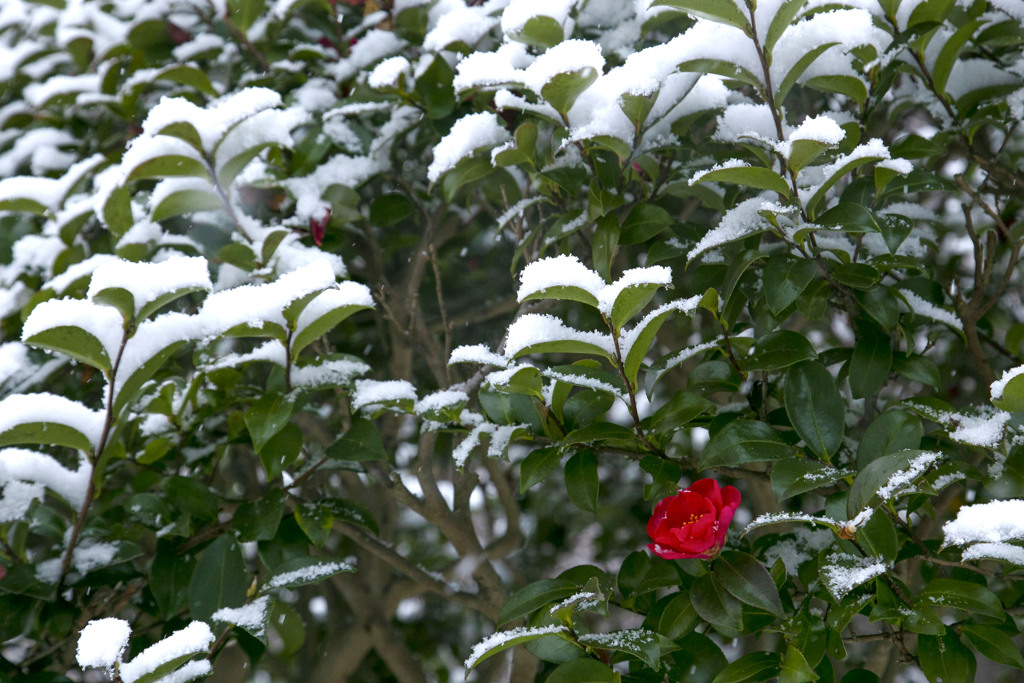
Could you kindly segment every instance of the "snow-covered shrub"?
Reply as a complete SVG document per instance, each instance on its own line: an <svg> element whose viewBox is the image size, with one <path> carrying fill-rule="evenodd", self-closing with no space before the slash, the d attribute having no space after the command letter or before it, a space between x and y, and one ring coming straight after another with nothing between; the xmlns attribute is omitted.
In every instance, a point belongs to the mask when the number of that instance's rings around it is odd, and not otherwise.
<svg viewBox="0 0 1024 683"><path fill-rule="evenodd" d="M1024 5L1018 0L636 0L344 0L5 0L0 18L0 680L190 681L212 673L260 680L783 681L969 680L991 659L994 680L1024 668L1019 645L1024 528L1024 299L1020 274L1024 133ZM670 549L648 552L647 519L662 500L656 529Z"/></svg>

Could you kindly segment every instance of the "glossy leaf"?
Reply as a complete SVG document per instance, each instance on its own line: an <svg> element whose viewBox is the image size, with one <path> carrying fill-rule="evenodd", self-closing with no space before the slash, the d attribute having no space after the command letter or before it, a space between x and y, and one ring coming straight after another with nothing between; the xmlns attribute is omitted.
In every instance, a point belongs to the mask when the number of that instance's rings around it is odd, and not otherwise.
<svg viewBox="0 0 1024 683"><path fill-rule="evenodd" d="M699 470L719 466L733 466L747 463L777 460L793 456L793 449L781 439L771 427L759 421L739 419L731 422L720 431L712 436L700 459Z"/></svg>
<svg viewBox="0 0 1024 683"><path fill-rule="evenodd" d="M752 556L742 552L728 550L723 552L713 562L713 573L725 590L742 602L780 617L785 614L775 585L764 566Z"/></svg>
<svg viewBox="0 0 1024 683"><path fill-rule="evenodd" d="M845 410L842 398L831 374L820 362L806 361L793 366L787 371L785 381L785 407L791 423L806 445L820 457L827 458L834 454L842 444L845 427Z"/></svg>
<svg viewBox="0 0 1024 683"><path fill-rule="evenodd" d="M578 508L587 512L596 513L599 488L598 469L598 460L594 452L589 450L581 450L569 458L565 466L565 479L566 487L570 501Z"/></svg>

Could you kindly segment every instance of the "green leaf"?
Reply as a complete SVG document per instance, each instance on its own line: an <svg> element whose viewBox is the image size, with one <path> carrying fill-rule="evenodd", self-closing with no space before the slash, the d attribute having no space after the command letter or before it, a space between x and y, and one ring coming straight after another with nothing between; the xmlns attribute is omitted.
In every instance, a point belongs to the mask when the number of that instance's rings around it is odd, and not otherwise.
<svg viewBox="0 0 1024 683"><path fill-rule="evenodd" d="M845 263L837 266L832 269L832 275L835 280L852 288L862 290L868 290L875 286L879 281L881 276L877 269L867 264L859 263Z"/></svg>
<svg viewBox="0 0 1024 683"><path fill-rule="evenodd" d="M791 190L785 179L771 169L753 166L737 166L711 170L702 174L695 183L714 182L735 184L751 188L773 191L778 193L784 197L789 197Z"/></svg>
<svg viewBox="0 0 1024 683"><path fill-rule="evenodd" d="M853 355L850 359L850 390L854 398L862 398L878 393L889 379L889 370L892 366L893 352L889 337L872 325L862 325L860 331L860 337L853 349Z"/></svg>
<svg viewBox="0 0 1024 683"><path fill-rule="evenodd" d="M664 323L670 316L680 311L679 307L669 304L656 309L641 320L631 332L629 348L625 350L625 357L623 361L623 369L632 387L637 387L637 377L642 361L651 347L658 332Z"/></svg>
<svg viewBox="0 0 1024 683"><path fill-rule="evenodd" d="M197 177L209 180L210 178L206 165L203 161L195 157L179 155L165 155L145 161L132 169L125 181L130 182L135 180L174 177Z"/></svg>
<svg viewBox="0 0 1024 683"><path fill-rule="evenodd" d="M874 215L862 205L854 202L841 202L820 215L815 222L820 225L842 227L845 233L854 233L875 232L878 228Z"/></svg>
<svg viewBox="0 0 1024 683"><path fill-rule="evenodd" d="M44 418L39 414L38 421L24 422L14 425L0 433L0 447L4 446L26 444L44 444L67 447L80 450L87 453L91 453L94 447L87 436L72 425L61 423L59 414L54 414L52 420ZM36 420L36 416L28 419Z"/></svg>
<svg viewBox="0 0 1024 683"><path fill-rule="evenodd" d="M245 604L248 581L240 546L229 533L219 537L205 549L199 557L192 575L189 590L189 602L190 616L195 619L208 621L213 613L223 607L239 607Z"/></svg>
<svg viewBox="0 0 1024 683"><path fill-rule="evenodd" d="M149 589L152 593L161 614L170 617L185 607L188 601L190 581L193 574L196 562L195 558L178 552L175 544L169 537L158 539L155 553L149 572Z"/></svg>
<svg viewBox="0 0 1024 683"><path fill-rule="evenodd" d="M791 26L799 13L806 4L806 0L785 0L779 7L772 18L764 42L764 50L766 54L771 54L774 47L779 38L784 34L785 30Z"/></svg>
<svg viewBox="0 0 1024 683"><path fill-rule="evenodd" d="M295 520L302 531L313 545L318 548L322 548L326 542L333 528L334 522L334 515L330 505L309 502L296 505L294 512Z"/></svg>
<svg viewBox="0 0 1024 683"><path fill-rule="evenodd" d="M792 141L788 159L788 165L794 171L798 171L806 166L816 159L825 151L834 147L834 145L810 139L799 139Z"/></svg>
<svg viewBox="0 0 1024 683"><path fill-rule="evenodd" d="M781 459L793 456L793 448L784 442L772 428L762 422L743 419L738 419L731 422L718 432L712 436L700 459L698 469L706 469L719 466L734 466L754 462L761 462Z"/></svg>
<svg viewBox="0 0 1024 683"><path fill-rule="evenodd" d="M1020 650L1010 637L1005 632L994 626L974 623L970 621L962 624L961 631L971 645L984 656L996 662L1024 670L1024 658Z"/></svg>
<svg viewBox="0 0 1024 683"><path fill-rule="evenodd" d="M1001 394L999 398L993 398L992 402L996 407L1009 412L1017 412L1024 411L1024 372L1011 377L1003 386Z"/></svg>
<svg viewBox="0 0 1024 683"><path fill-rule="evenodd" d="M780 675L781 665L779 654L772 652L752 652L730 663L713 679L712 683L758 683L771 680Z"/></svg>
<svg viewBox="0 0 1024 683"><path fill-rule="evenodd" d="M778 316L798 298L817 275L817 266L813 260L797 258L787 255L777 254L769 257L765 264L762 275L762 282L765 300L773 314Z"/></svg>
<svg viewBox="0 0 1024 683"><path fill-rule="evenodd" d="M868 92L863 82L858 78L854 76L829 75L811 78L805 81L804 85L811 88L826 92L832 92L845 95L853 99L862 105L867 100Z"/></svg>
<svg viewBox="0 0 1024 683"><path fill-rule="evenodd" d="M813 62L827 50L840 43L834 42L825 42L823 43L817 43L797 60L786 75L776 87L775 100L780 103L784 101L787 94Z"/></svg>
<svg viewBox="0 0 1024 683"><path fill-rule="evenodd" d="M951 683L957 681L973 681L976 667L976 660L972 652L962 644L960 640L954 633L948 631L944 636L918 635L918 660L922 670L931 683Z"/></svg>
<svg viewBox="0 0 1024 683"><path fill-rule="evenodd" d="M569 458L565 466L565 479L566 487L570 501L579 509L596 514L599 489L598 466L597 456L593 451L586 449L578 452Z"/></svg>
<svg viewBox="0 0 1024 683"><path fill-rule="evenodd" d="M82 328L71 325L48 328L23 340L26 344L59 352L103 371L109 374L111 367L111 362L102 343L94 336Z"/></svg>
<svg viewBox="0 0 1024 683"><path fill-rule="evenodd" d="M776 463L772 469L771 476L772 487L776 500L780 502L793 496L833 484L843 476L843 472L827 464L814 460L798 458L789 458Z"/></svg>
<svg viewBox="0 0 1024 683"><path fill-rule="evenodd" d="M545 683L618 683L622 680L620 675L604 664L593 659L575 659L561 664L545 679Z"/></svg>
<svg viewBox="0 0 1024 683"><path fill-rule="evenodd" d="M260 451L259 456L269 481L275 480L279 474L296 460L301 452L303 441L303 435L301 429L296 425L290 422L286 422L281 430L271 437Z"/></svg>
<svg viewBox="0 0 1024 683"><path fill-rule="evenodd" d="M787 372L785 380L785 407L791 423L806 445L819 457L827 458L837 452L842 443L845 427L845 406L834 379L825 366L816 361L805 361L791 367Z"/></svg>
<svg viewBox="0 0 1024 683"><path fill-rule="evenodd" d="M560 601L574 594L579 588L577 583L568 579L558 578L538 580L525 586L514 593L500 611L497 622L499 627L517 619L525 617L546 606Z"/></svg>
<svg viewBox="0 0 1024 683"><path fill-rule="evenodd" d="M212 184L209 191L197 189L186 189L171 193L163 197L159 203L151 211L151 220L158 222L174 216L203 211L218 210L223 208L223 202L212 190Z"/></svg>
<svg viewBox="0 0 1024 683"><path fill-rule="evenodd" d="M923 590L917 595L916 602L920 604L933 605L939 607L950 607L999 619L1005 617L1005 609L997 596L986 587L975 583L948 578L936 578L928 582Z"/></svg>
<svg viewBox="0 0 1024 683"><path fill-rule="evenodd" d="M519 489L521 494L530 488L546 479L551 472L557 467L561 460L561 449L557 447L548 447L534 450L520 463L520 480Z"/></svg>
<svg viewBox="0 0 1024 683"><path fill-rule="evenodd" d="M681 578L672 563L661 560L654 560L642 551L637 551L628 555L622 563L617 576L617 585L623 596L627 598L635 598L659 589L671 586L678 586Z"/></svg>
<svg viewBox="0 0 1024 683"><path fill-rule="evenodd" d="M883 214L877 216L877 222L878 228L891 254L895 255L899 247L909 235L913 228L912 222L904 216L897 214Z"/></svg>
<svg viewBox="0 0 1024 683"><path fill-rule="evenodd" d="M655 0L650 7L670 7L684 11L693 16L702 18L736 27L750 35L750 30L747 19L735 3L730 0Z"/></svg>
<svg viewBox="0 0 1024 683"><path fill-rule="evenodd" d="M119 378L120 382L119 386L115 386L114 412L118 413L135 399L144 384L159 370L176 351L184 345L184 341L174 341L157 351L138 367L126 378ZM130 339L128 349L133 346Z"/></svg>
<svg viewBox="0 0 1024 683"><path fill-rule="evenodd" d="M670 598L658 618L658 632L673 640L677 640L692 631L699 618L691 603L689 591L680 591Z"/></svg>
<svg viewBox="0 0 1024 683"><path fill-rule="evenodd" d="M251 437L255 452L259 453L271 438L281 430L291 417L294 406L294 399L278 393L267 393L251 405L245 413L245 422Z"/></svg>
<svg viewBox="0 0 1024 683"><path fill-rule="evenodd" d="M753 355L742 360L743 369L747 371L777 371L816 357L817 355L810 343L804 335L788 330L779 330L769 333L757 339Z"/></svg>
<svg viewBox="0 0 1024 683"><path fill-rule="evenodd" d="M781 663L781 669L779 677L779 683L808 683L819 679L818 674L810 667L802 651L791 645L787 649L786 654Z"/></svg>
<svg viewBox="0 0 1024 683"><path fill-rule="evenodd" d="M348 572L354 572L355 568L347 562L326 557L295 557L285 561L274 568L263 581L260 592L282 588L294 588L319 582L339 573Z"/></svg>
<svg viewBox="0 0 1024 683"><path fill-rule="evenodd" d="M742 604L724 589L715 574L711 573L696 577L691 586L690 595L693 606L698 615L705 621L712 625L718 632L727 637L734 637L739 635L743 628L742 619Z"/></svg>
<svg viewBox="0 0 1024 683"><path fill-rule="evenodd" d="M542 353L568 353L600 356L613 361L611 354L603 347L584 341L575 339L542 341L520 349L515 353L514 358L518 358L527 355Z"/></svg>
<svg viewBox="0 0 1024 683"><path fill-rule="evenodd" d="M275 537L283 514L286 495L282 489L273 489L254 501L246 501L239 505L234 514L232 524L238 533L238 537L241 542L270 541Z"/></svg>
<svg viewBox="0 0 1024 683"><path fill-rule="evenodd" d="M353 462L380 461L388 459L379 430L373 422L364 418L358 417L353 419L349 430L330 446L326 449L326 455L332 459Z"/></svg>
<svg viewBox="0 0 1024 683"><path fill-rule="evenodd" d="M830 167L831 172L821 185L817 187L805 204L806 209L814 221L818 204L825 198L828 192L834 184L857 168L866 164L880 161L884 157L865 154L843 157L835 163L836 168Z"/></svg>
<svg viewBox="0 0 1024 683"><path fill-rule="evenodd" d="M565 117L579 96L597 79L598 71L592 67L586 67L576 70L557 73L541 87L540 94L558 113Z"/></svg>
<svg viewBox="0 0 1024 683"><path fill-rule="evenodd" d="M686 391L679 391L674 394L671 399L658 409L650 419L649 429L667 434L671 434L692 421L706 414L713 413L715 409L715 404L702 397Z"/></svg>
<svg viewBox="0 0 1024 683"><path fill-rule="evenodd" d="M625 246L629 246L648 242L669 228L675 221L671 215L662 207L654 203L640 202L635 205L621 225L620 243Z"/></svg>
<svg viewBox="0 0 1024 683"><path fill-rule="evenodd" d="M987 22L983 18L967 22L960 26L952 36L948 38L936 57L932 71L932 86L937 93L945 94L948 79L953 67L967 42L981 26Z"/></svg>
<svg viewBox="0 0 1024 683"><path fill-rule="evenodd" d="M924 432L920 418L904 410L890 410L878 416L866 429L857 448L857 468L862 469L877 458L906 449L918 449Z"/></svg>
<svg viewBox="0 0 1024 683"><path fill-rule="evenodd" d="M742 602L780 617L784 616L784 611L775 585L767 570L752 556L743 552L726 550L722 552L713 562L712 571L725 590Z"/></svg>
<svg viewBox="0 0 1024 683"><path fill-rule="evenodd" d="M532 46L545 49L561 43L565 38L563 26L553 17L543 15L534 15L525 23L520 31L508 34L513 40L526 43Z"/></svg>
<svg viewBox="0 0 1024 683"><path fill-rule="evenodd" d="M916 5L907 20L907 30L911 29L919 24L925 24L940 23L944 21L954 6L954 0L926 0Z"/></svg>

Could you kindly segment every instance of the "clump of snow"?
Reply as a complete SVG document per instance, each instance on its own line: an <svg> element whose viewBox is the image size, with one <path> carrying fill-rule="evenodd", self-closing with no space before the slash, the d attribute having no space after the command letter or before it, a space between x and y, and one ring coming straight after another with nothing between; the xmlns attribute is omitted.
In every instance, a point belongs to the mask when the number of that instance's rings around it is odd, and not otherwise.
<svg viewBox="0 0 1024 683"><path fill-rule="evenodd" d="M964 506L960 508L955 519L944 524L943 528L945 545L964 545L977 542L988 543L1004 543L1008 541L1024 540L1024 500L1011 499Z"/></svg>
<svg viewBox="0 0 1024 683"><path fill-rule="evenodd" d="M614 352L613 342L609 333L581 331L567 326L556 317L545 314L524 314L515 320L509 328L506 340L505 355L510 359L532 346L548 342L563 341L579 341L596 347L611 356Z"/></svg>
<svg viewBox="0 0 1024 683"><path fill-rule="evenodd" d="M242 628L258 638L265 633L266 623L270 600L268 596L261 596L254 601L240 608L225 607L217 610L211 616L212 621L232 624Z"/></svg>
<svg viewBox="0 0 1024 683"><path fill-rule="evenodd" d="M722 170L737 168L750 168L750 164L742 160L733 158L716 164L711 168L702 170L697 172L689 179L688 184L691 186L700 182L703 177L709 173Z"/></svg>
<svg viewBox="0 0 1024 683"><path fill-rule="evenodd" d="M455 167L458 162L469 156L477 149L499 145L509 140L511 136L492 112L480 112L464 116L454 123L450 131L433 149L434 157L426 172L431 183L435 182L446 172Z"/></svg>
<svg viewBox="0 0 1024 683"><path fill-rule="evenodd" d="M47 393L21 394L8 396L0 401L0 435L21 425L36 423L54 423L66 426L84 435L94 449L98 447L103 429L105 414L100 411L94 411L77 402L62 396Z"/></svg>
<svg viewBox="0 0 1024 683"><path fill-rule="evenodd" d="M202 257L181 257L170 258L160 263L137 263L121 260L105 261L93 273L87 296L92 298L105 289L124 289L132 294L136 316L147 305L165 294L189 288L210 291L212 287L206 259Z"/></svg>
<svg viewBox="0 0 1024 683"><path fill-rule="evenodd" d="M416 403L414 409L416 413L421 415L428 412L432 412L455 406L461 403L468 403L470 397L464 391L458 390L441 390L427 395Z"/></svg>
<svg viewBox="0 0 1024 683"><path fill-rule="evenodd" d="M524 268L520 275L521 284L517 293L517 299L520 303L532 295L542 293L552 287L576 287L587 291L597 301L606 284L599 274L587 267L575 255L568 254L536 260L532 262Z"/></svg>
<svg viewBox="0 0 1024 683"><path fill-rule="evenodd" d="M449 364L468 362L505 367L508 363L508 359L501 355L493 352L483 344L476 344L474 345L463 345L455 348L452 352L449 360Z"/></svg>
<svg viewBox="0 0 1024 683"><path fill-rule="evenodd" d="M204 150L211 152L218 141L235 125L258 112L280 106L282 102L280 94L268 88L260 87L249 87L216 100L206 107L201 107L182 97L163 97L150 111L143 123L143 135L136 139L136 144L148 144L167 127L179 123L187 123L194 127Z"/></svg>
<svg viewBox="0 0 1024 683"><path fill-rule="evenodd" d="M423 49L436 52L446 49L454 43L462 43L467 46L472 47L486 35L499 22L496 17L489 16L487 7L467 7L463 6L454 8L440 16L434 26L428 32L423 41Z"/></svg>
<svg viewBox="0 0 1024 683"><path fill-rule="evenodd" d="M23 482L48 488L66 500L78 510L84 502L92 472L92 467L83 455L80 459L78 469L73 471L66 468L52 456L20 448L5 448L0 451L0 484L5 485L4 492L5 500L11 493L10 489L13 482ZM23 488L21 493L29 493ZM39 494L43 493L40 487Z"/></svg>
<svg viewBox="0 0 1024 683"><path fill-rule="evenodd" d="M371 87L376 89L387 88L397 88L399 85L399 78L405 74L410 74L410 63L404 56L396 56L386 59L377 65L367 78L367 84Z"/></svg>
<svg viewBox="0 0 1024 683"><path fill-rule="evenodd" d="M502 456L516 431L528 429L528 425L523 424L511 425L498 425L487 422L482 422L475 426L463 441L453 451L453 459L457 468L461 469L472 451L480 442L482 435L487 434L489 437L488 456L493 458Z"/></svg>
<svg viewBox="0 0 1024 683"><path fill-rule="evenodd" d="M120 666L119 672L123 683L133 683L142 677L154 671L166 663L187 655L206 652L215 640L214 636L207 624L200 621L193 621L186 627L177 631L147 648L131 661Z"/></svg>
<svg viewBox="0 0 1024 683"><path fill-rule="evenodd" d="M525 44L510 42L502 45L494 52L474 52L458 63L453 84L454 89L459 92L469 89L523 82L523 70L533 62L534 58L528 53Z"/></svg>
<svg viewBox="0 0 1024 683"><path fill-rule="evenodd" d="M79 634L76 658L79 665L84 668L91 667L107 669L108 673L112 673L115 667L120 661L129 641L131 630L128 621L116 618L104 618L89 621Z"/></svg>
<svg viewBox="0 0 1024 683"><path fill-rule="evenodd" d="M109 565L114 559L119 548L118 543L101 543L82 544L76 547L72 555L72 563L75 569L83 574L97 568Z"/></svg>
<svg viewBox="0 0 1024 683"><path fill-rule="evenodd" d="M415 402L417 398L416 389L411 383L405 380L388 380L384 381L365 379L355 381L355 390L352 397L352 410L358 410L375 406L386 402L407 400Z"/></svg>
<svg viewBox="0 0 1024 683"><path fill-rule="evenodd" d="M950 416L957 428L949 432L949 437L961 443L988 448L995 448L1002 440L1006 424L1012 417L1010 413L999 410L994 410L972 415L961 413Z"/></svg>
<svg viewBox="0 0 1024 683"><path fill-rule="evenodd" d="M49 330L64 327L78 327L95 338L101 345L111 363L115 358L123 337L124 322L120 314L115 308L99 305L87 300L73 299L50 299L36 306L26 320L22 328L22 341L31 344L30 339Z"/></svg>
<svg viewBox="0 0 1024 683"><path fill-rule="evenodd" d="M923 452L910 461L905 469L900 470L893 474L883 486L877 490L876 494L881 500L886 501L890 500L909 491L914 481L919 477L932 465L942 457L941 453L929 452Z"/></svg>
<svg viewBox="0 0 1024 683"><path fill-rule="evenodd" d="M990 543L975 543L962 551L962 561L993 559L1024 566L1024 547L1007 543Z"/></svg>

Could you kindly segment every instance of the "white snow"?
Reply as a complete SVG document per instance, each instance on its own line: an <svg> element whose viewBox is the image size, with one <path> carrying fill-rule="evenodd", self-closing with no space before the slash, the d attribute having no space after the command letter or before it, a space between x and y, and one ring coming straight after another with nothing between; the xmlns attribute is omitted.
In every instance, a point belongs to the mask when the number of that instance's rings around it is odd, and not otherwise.
<svg viewBox="0 0 1024 683"><path fill-rule="evenodd" d="M92 475L92 467L84 456L80 457L78 469L73 471L66 468L52 456L21 448L5 448L0 451L0 484L8 485L4 491L6 496L11 482L17 481L44 486L63 498L77 509L81 507L86 497L89 481Z"/></svg>
<svg viewBox="0 0 1024 683"><path fill-rule="evenodd" d="M212 665L210 661L206 659L188 661L176 670L169 674L153 682L156 683L186 683L199 677L209 675L212 671Z"/></svg>
<svg viewBox="0 0 1024 683"><path fill-rule="evenodd" d="M318 320L332 311L346 307L355 306L374 308L374 302L370 289L366 285L352 281L344 281L326 289L309 302L297 319L295 325L295 334L299 333Z"/></svg>
<svg viewBox="0 0 1024 683"><path fill-rule="evenodd" d="M119 548L118 543L106 542L81 544L74 549L72 556L72 564L76 571L83 573L111 564Z"/></svg>
<svg viewBox="0 0 1024 683"><path fill-rule="evenodd" d="M258 112L280 106L283 101L278 93L268 88L250 87L225 96L211 103L206 107L200 107L184 98L178 97L172 98L164 97L151 109L142 125L144 134L137 139L152 139L168 126L179 123L188 123L194 127L199 136L203 149L211 153L218 141L235 125Z"/></svg>
<svg viewBox="0 0 1024 683"><path fill-rule="evenodd" d="M521 284L517 293L517 300L521 302L531 295L542 293L551 287L576 287L587 291L597 301L606 284L599 274L587 267L575 255L567 254L537 260L527 265L520 274Z"/></svg>
<svg viewBox="0 0 1024 683"><path fill-rule="evenodd" d="M901 289L900 292L912 312L916 315L932 319L945 324L954 329L962 331L963 327L962 323L956 314L933 304L927 301L909 289Z"/></svg>
<svg viewBox="0 0 1024 683"><path fill-rule="evenodd" d="M502 45L493 52L476 52L472 53L459 62L456 68L456 74L453 85L457 93L469 89L523 82L523 70L531 64L534 58L527 53L526 45L520 43L510 42Z"/></svg>
<svg viewBox="0 0 1024 683"><path fill-rule="evenodd" d="M975 543L962 551L962 561L966 562L971 560L992 559L1004 561L1024 566L1024 547L1008 543L996 542Z"/></svg>
<svg viewBox="0 0 1024 683"><path fill-rule="evenodd" d="M961 443L988 448L996 448L1002 440L1006 424L1012 417L1010 413L999 410L983 411L973 415L963 413L959 413L949 416L956 428L948 432L951 438Z"/></svg>
<svg viewBox="0 0 1024 683"><path fill-rule="evenodd" d="M435 24L426 35L423 41L423 49L435 52L443 50L454 43L462 43L471 48L493 29L498 23L498 19L487 14L486 7L463 7L454 8L440 16Z"/></svg>
<svg viewBox="0 0 1024 683"><path fill-rule="evenodd" d="M515 320L508 330L505 348L505 356L510 359L529 347L547 342L562 341L580 341L597 347L612 356L615 350L609 333L580 331L567 326L556 317L545 314L524 314Z"/></svg>
<svg viewBox="0 0 1024 683"><path fill-rule="evenodd" d="M225 607L217 610L211 616L212 621L231 624L241 627L255 636L260 637L264 634L270 601L269 596L262 596L240 608Z"/></svg>
<svg viewBox="0 0 1024 683"><path fill-rule="evenodd" d="M433 149L434 157L426 173L431 183L435 182L446 172L454 168L459 161L471 155L477 149L499 145L510 139L510 135L493 113L487 112L481 112L466 115L455 122L451 129Z"/></svg>
<svg viewBox="0 0 1024 683"><path fill-rule="evenodd" d="M123 683L133 683L143 676L154 671L165 663L186 655L206 652L215 640L214 636L207 624L200 621L193 621L186 627L177 631L147 648L131 661L121 665L119 671Z"/></svg>
<svg viewBox="0 0 1024 683"><path fill-rule="evenodd" d="M402 56L397 56L386 59L377 65L367 78L367 84L371 87L376 89L387 88L395 88L399 87L399 79L402 75L411 73L409 60Z"/></svg>
<svg viewBox="0 0 1024 683"><path fill-rule="evenodd" d="M409 382L405 380L388 380L384 381L365 379L355 381L355 389L352 396L352 409L357 410L378 405L384 402L408 400L415 402L417 398L416 388Z"/></svg>
<svg viewBox="0 0 1024 683"><path fill-rule="evenodd" d="M333 387L349 385L355 377L370 371L370 366L363 362L343 359L321 361L315 364L292 367L292 384L297 387Z"/></svg>
<svg viewBox="0 0 1024 683"><path fill-rule="evenodd" d="M131 630L128 621L116 618L104 618L90 621L79 633L76 658L79 665L84 668L90 667L103 668L111 672L120 661L129 641Z"/></svg>
<svg viewBox="0 0 1024 683"><path fill-rule="evenodd" d="M493 458L502 456L516 430L528 429L528 425L523 424L513 425L498 425L487 422L482 422L473 428L463 441L453 450L452 456L457 468L462 469L473 449L478 445L483 434L489 434L488 456Z"/></svg>
<svg viewBox="0 0 1024 683"><path fill-rule="evenodd" d="M463 345L455 348L452 352L449 360L449 364L468 362L505 367L508 363L508 359L501 355L493 352L483 344L476 344L474 345Z"/></svg>
<svg viewBox="0 0 1024 683"><path fill-rule="evenodd" d="M36 483L29 483L15 480L6 482L3 489L3 494L0 498L0 523L4 523L19 520L25 517L29 510L30 505L35 501L42 500L45 495L45 489L43 485ZM59 559L57 559L57 572L59 573Z"/></svg>
<svg viewBox="0 0 1024 683"><path fill-rule="evenodd" d="M136 317L146 305L164 295L188 288L210 291L212 287L206 259L202 257L182 257L173 257L158 263L136 263L122 260L108 261L101 264L93 273L87 296L91 298L105 289L118 288L126 290L133 295Z"/></svg>
<svg viewBox="0 0 1024 683"><path fill-rule="evenodd" d="M641 319L634 327L623 332L620 342L620 350L624 358L628 356L639 336L657 317L669 311L678 311L691 316L704 295L695 295L686 299L681 299L666 303L652 310ZM712 341L711 346L716 345Z"/></svg>
<svg viewBox="0 0 1024 683"><path fill-rule="evenodd" d="M988 543L1003 543L1016 540L1024 540L1024 500L1010 499L972 505L967 505L960 508L955 519L944 524L943 528L945 545L964 545L977 542Z"/></svg>
<svg viewBox="0 0 1024 683"><path fill-rule="evenodd" d="M21 425L40 423L53 423L67 426L81 433L96 450L103 430L103 412L90 410L77 401L51 393L31 393L27 394L13 394L0 401L0 435Z"/></svg>
<svg viewBox="0 0 1024 683"><path fill-rule="evenodd" d="M839 600L856 587L886 572L888 567L881 558L871 557L859 557L843 553L833 553L826 558L826 562L821 569L821 575L830 593Z"/></svg>
<svg viewBox="0 0 1024 683"><path fill-rule="evenodd" d="M416 403L414 409L416 413L421 415L428 412L441 410L455 406L461 403L468 403L469 397L466 392L459 390L440 390L427 395Z"/></svg>

